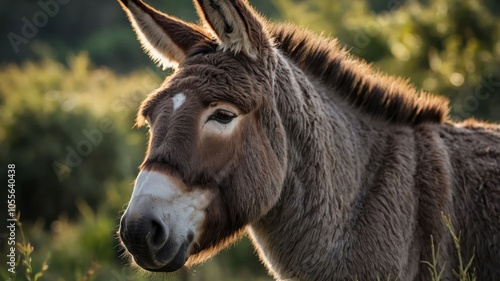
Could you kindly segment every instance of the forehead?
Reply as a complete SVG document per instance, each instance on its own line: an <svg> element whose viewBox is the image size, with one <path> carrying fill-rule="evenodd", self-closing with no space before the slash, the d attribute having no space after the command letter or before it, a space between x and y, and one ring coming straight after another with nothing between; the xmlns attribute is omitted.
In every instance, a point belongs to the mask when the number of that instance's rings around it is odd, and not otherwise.
<svg viewBox="0 0 500 281"><path fill-rule="evenodd" d="M242 112L247 113L251 111L259 105L262 98L262 93L257 90L258 79L250 72L246 64L250 63L244 58L241 58L230 53L218 51L218 52L207 54L199 54L187 59L174 74L167 78L161 87L148 96L141 106L139 114L145 117L151 115L157 110L168 104L178 105L180 101L185 102L198 102L207 107L214 102L222 101L231 103L238 107Z"/></svg>

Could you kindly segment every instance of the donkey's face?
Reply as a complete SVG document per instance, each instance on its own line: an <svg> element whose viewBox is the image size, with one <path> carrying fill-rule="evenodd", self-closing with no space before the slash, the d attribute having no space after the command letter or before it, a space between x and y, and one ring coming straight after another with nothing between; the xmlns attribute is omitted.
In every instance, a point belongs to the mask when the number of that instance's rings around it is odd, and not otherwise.
<svg viewBox="0 0 500 281"><path fill-rule="evenodd" d="M284 150L284 131L279 122L272 95L275 63L276 59L274 50L260 20L243 1L196 1L198 12L217 36L217 41L213 41L204 30L159 12L139 1L120 1L146 50L165 65L170 63L179 64L179 69L153 94L144 101L138 115L138 123L147 122L150 127L150 140L147 155L141 167L128 208L122 218L119 232L122 242L137 264L150 271L174 271L186 264L192 264L204 260L232 241L242 233L245 226L258 220L275 205L280 195L286 161Z"/></svg>

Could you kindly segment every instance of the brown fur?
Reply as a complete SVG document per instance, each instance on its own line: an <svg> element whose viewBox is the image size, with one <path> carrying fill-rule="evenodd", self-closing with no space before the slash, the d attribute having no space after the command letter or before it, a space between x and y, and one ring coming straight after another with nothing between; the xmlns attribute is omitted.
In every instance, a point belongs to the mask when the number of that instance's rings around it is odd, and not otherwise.
<svg viewBox="0 0 500 281"><path fill-rule="evenodd" d="M304 71L317 79L326 86L330 87L338 95L349 103L367 113L392 123L399 123L416 124L428 122L442 122L448 117L448 102L444 97L430 95L424 92L419 92L406 82L401 79L381 74L374 71L365 63L356 58L352 58L346 51L341 49L336 41L320 38L309 32L286 25L269 25L270 33L275 37L278 48L284 51L286 55Z"/></svg>
<svg viewBox="0 0 500 281"><path fill-rule="evenodd" d="M197 5L203 19L217 36L218 42L202 41L182 49L187 55L178 69L155 94L151 95L141 106L138 123L148 120L151 127L150 145L142 169L165 171L178 177L190 188L210 189L214 198L205 212L204 230L189 252L188 266L210 257L246 232L251 236L260 256L272 275L281 280L373 280L379 279L430 280L428 268L422 261L431 261L431 235L438 248L439 266L444 267L443 280L453 280L452 270L457 270L457 258L449 232L442 221L442 214L449 216L456 231L461 233L461 250L465 261L474 256L472 265L479 280L500 280L500 126L469 121L459 124L447 120L448 107L445 99L418 92L401 80L379 74L360 61L352 58L333 41L315 38L309 33L288 25L265 24L244 1L199 1ZM205 135L202 129L207 120L201 119L203 112L222 103L228 103L238 109L239 124L230 136ZM172 111L172 95L183 92L187 98L181 108Z"/></svg>

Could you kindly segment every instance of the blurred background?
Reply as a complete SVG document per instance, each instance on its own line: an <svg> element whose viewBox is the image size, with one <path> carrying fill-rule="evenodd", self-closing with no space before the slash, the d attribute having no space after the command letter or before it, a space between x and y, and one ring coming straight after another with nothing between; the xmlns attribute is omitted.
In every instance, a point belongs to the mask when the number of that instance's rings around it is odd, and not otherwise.
<svg viewBox="0 0 500 281"><path fill-rule="evenodd" d="M146 148L146 129L132 127L139 102L171 72L158 69L143 52L123 12L116 1L78 0L4 0L0 2L1 33L0 50L0 162L2 182L7 182L7 163L16 164L16 203L23 224L25 247L29 241L34 251L27 251L31 261L17 266L17 280L24 280L42 270L41 280L257 280L271 280L247 238L202 266L174 274L153 276L139 275L127 266L115 236L120 215L129 199L134 179ZM461 120L471 117L500 123L500 1L491 0L250 0L252 4L266 16L276 21L290 21L327 36L335 36L354 55L363 58L385 72L405 77L417 87L451 98L453 120ZM153 6L189 21L198 21L191 1L148 0ZM7 253L7 229L0 227L0 252ZM0 278L5 280L9 277L5 269L6 255L2 254ZM0 204L2 226L7 218L7 204ZM2 201L7 199L7 187L1 187ZM19 230L16 240L23 241Z"/></svg>

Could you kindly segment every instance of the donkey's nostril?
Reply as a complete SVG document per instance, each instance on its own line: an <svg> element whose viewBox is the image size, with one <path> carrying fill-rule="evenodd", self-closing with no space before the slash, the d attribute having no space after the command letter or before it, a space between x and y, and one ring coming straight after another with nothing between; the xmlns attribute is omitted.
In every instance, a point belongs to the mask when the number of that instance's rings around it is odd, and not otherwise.
<svg viewBox="0 0 500 281"><path fill-rule="evenodd" d="M151 219L151 229L147 235L146 238L148 245L149 246L151 250L157 250L163 247L165 244L168 238L168 234L166 226L162 221L157 220L153 219L152 221Z"/></svg>

